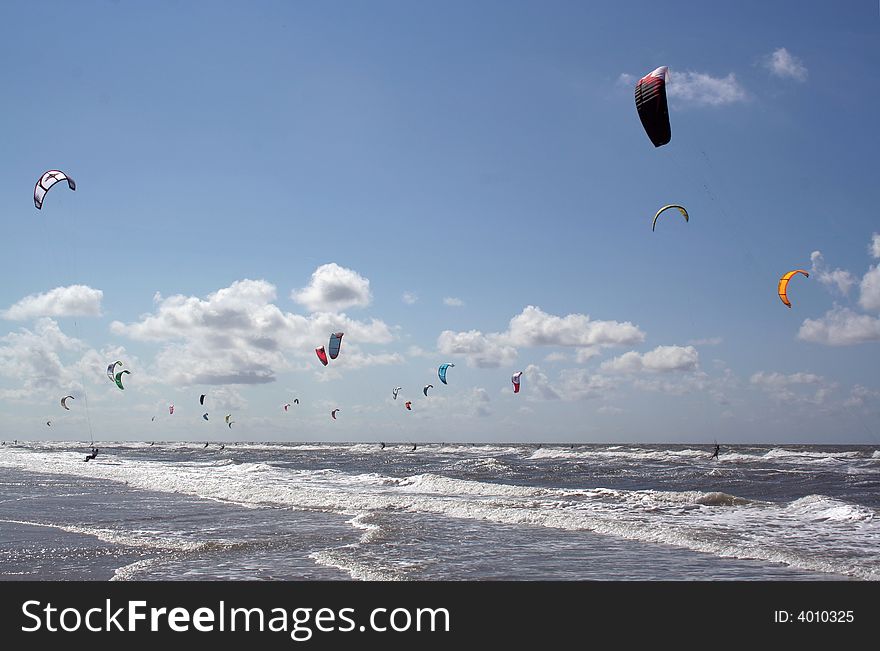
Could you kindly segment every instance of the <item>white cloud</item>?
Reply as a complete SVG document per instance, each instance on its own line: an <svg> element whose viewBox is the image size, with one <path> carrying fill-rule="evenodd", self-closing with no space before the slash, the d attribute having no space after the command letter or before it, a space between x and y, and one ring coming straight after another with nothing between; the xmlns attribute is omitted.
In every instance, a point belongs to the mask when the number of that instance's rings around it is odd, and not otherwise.
<svg viewBox="0 0 880 651"><path fill-rule="evenodd" d="M880 341L880 318L859 314L847 308L835 307L819 319L808 319L804 321L798 333L798 338L805 341L835 346L841 346Z"/></svg>
<svg viewBox="0 0 880 651"><path fill-rule="evenodd" d="M596 355L601 348L639 343L644 340L644 333L636 326L628 322L606 321L592 321L589 316L581 314L570 314L564 317L548 314L534 306L527 306L522 312L511 319L507 331L487 334L477 330L462 332L443 331L438 339L438 351L448 355L467 355L468 365L483 367L495 367L512 363L517 357L517 347L535 347L552 346L577 347L577 360L583 362Z"/></svg>
<svg viewBox="0 0 880 651"><path fill-rule="evenodd" d="M783 402L797 401L818 404L824 403L832 390L836 389L836 384L827 382L823 377L815 374L800 372L786 375L776 372L766 372L760 371L751 376L750 383L772 394L775 400ZM795 390L799 388L803 389L808 387L811 391L815 389L813 396L798 395Z"/></svg>
<svg viewBox="0 0 880 651"><path fill-rule="evenodd" d="M265 280L242 280L208 295L206 299L178 295L160 299L154 313L143 316L140 321L129 324L113 321L111 332L137 340L162 342L164 346L156 358L157 373L163 380L176 384L254 384L274 381L276 372L290 367L289 356L313 360L316 345L326 345L329 332L344 331L343 352L354 353L356 358L339 364L357 366L358 348L349 344L389 343L393 338L389 327L380 320L356 321L343 314L320 312L305 316L283 312L273 302L276 297L276 288ZM375 357L376 363L396 363L400 357Z"/></svg>
<svg viewBox="0 0 880 651"><path fill-rule="evenodd" d="M872 241L869 247L869 251L873 258L880 258L880 233L874 233L872 236Z"/></svg>
<svg viewBox="0 0 880 651"><path fill-rule="evenodd" d="M580 314L571 314L561 317L545 313L539 307L527 306L522 312L511 319L507 333L502 333L502 338L516 346L534 347L539 346L590 347L601 347L636 344L644 341L644 333L636 326L629 322L605 321L592 321L588 315Z"/></svg>
<svg viewBox="0 0 880 651"><path fill-rule="evenodd" d="M523 391L529 394L536 392L543 400L558 400L562 398L557 391L551 386L548 378L538 366L529 364L523 372Z"/></svg>
<svg viewBox="0 0 880 651"><path fill-rule="evenodd" d="M453 297L447 297L443 299L443 303L447 306L454 307L460 307L464 306L464 302L461 299Z"/></svg>
<svg viewBox="0 0 880 651"><path fill-rule="evenodd" d="M437 347L439 352L445 355L466 355L468 365L484 368L494 368L512 363L517 358L517 350L511 346L502 344L498 334L485 334L476 330L464 332L454 332L446 330L438 336Z"/></svg>
<svg viewBox="0 0 880 651"><path fill-rule="evenodd" d="M365 307L371 302L370 281L353 270L342 267L333 262L319 267L313 272L309 285L302 289L291 293L291 298L313 312L337 312L349 307Z"/></svg>
<svg viewBox="0 0 880 651"><path fill-rule="evenodd" d="M627 352L619 357L604 362L600 367L601 371L620 373L659 372L688 371L695 371L698 367L699 355L696 349L692 346L683 347L679 346L658 346L657 348L642 355L634 351Z"/></svg>
<svg viewBox="0 0 880 651"><path fill-rule="evenodd" d="M37 320L32 330L24 328L0 337L0 376L15 379L20 385L20 389L0 393L1 397L16 398L24 398L35 395L45 396L47 392L56 393L61 389L82 388L75 368L66 367L62 361L60 353L82 349L83 343L64 334L54 320L44 317Z"/></svg>
<svg viewBox="0 0 880 651"><path fill-rule="evenodd" d="M402 300L405 304L410 305L415 304L418 300L418 295L413 292L405 291L402 296Z"/></svg>
<svg viewBox="0 0 880 651"><path fill-rule="evenodd" d="M58 287L42 294L33 294L22 299L0 314L4 318L10 320L23 320L44 317L100 316L103 291L83 285L73 285L65 287Z"/></svg>
<svg viewBox="0 0 880 651"><path fill-rule="evenodd" d="M811 274L815 276L821 283L829 287L836 287L839 292L844 295L848 294L849 290L857 282L852 274L848 271L843 270L839 268L830 271L825 267L824 260L822 253L818 250L811 253Z"/></svg>
<svg viewBox="0 0 880 651"><path fill-rule="evenodd" d="M876 265L871 267L862 279L860 285L860 292L859 303L864 309L876 311L880 311L880 265Z"/></svg>
<svg viewBox="0 0 880 651"><path fill-rule="evenodd" d="M636 81L637 81L637 77L631 74L627 73L621 73L618 78L616 84L628 87L634 86Z"/></svg>
<svg viewBox="0 0 880 651"><path fill-rule="evenodd" d="M748 97L746 90L739 84L733 72L722 78L717 78L705 73L688 71L686 72L670 72L667 81L667 93L670 100L676 100L684 105L705 106L720 106L745 101Z"/></svg>
<svg viewBox="0 0 880 651"><path fill-rule="evenodd" d="M793 79L801 82L806 81L809 72L800 59L789 53L786 48L781 47L765 57L764 62L765 67L774 75L783 78Z"/></svg>
<svg viewBox="0 0 880 651"><path fill-rule="evenodd" d="M854 385L851 390L850 395L843 403L845 407L862 406L868 401L875 401L880 399L880 391L869 389L861 385Z"/></svg>

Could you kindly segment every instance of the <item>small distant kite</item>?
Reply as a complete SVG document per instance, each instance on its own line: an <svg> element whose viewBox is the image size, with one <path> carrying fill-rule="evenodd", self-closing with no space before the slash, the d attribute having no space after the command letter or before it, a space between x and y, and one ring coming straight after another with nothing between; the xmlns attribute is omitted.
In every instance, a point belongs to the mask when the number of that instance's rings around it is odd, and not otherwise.
<svg viewBox="0 0 880 651"><path fill-rule="evenodd" d="M61 406L66 410L70 410L70 409L65 402L69 399L75 399L73 395L70 395L63 397L60 402Z"/></svg>
<svg viewBox="0 0 880 651"><path fill-rule="evenodd" d="M428 384L423 387L423 392L426 397L427 397L429 388L433 388L433 386L432 384Z"/></svg>
<svg viewBox="0 0 880 651"><path fill-rule="evenodd" d="M791 308L792 306L787 296L787 289L790 279L797 274L802 274L806 277L809 278L809 273L803 270L797 269L798 270L793 270L786 273L780 278L778 285L778 293L779 297L785 305Z"/></svg>
<svg viewBox="0 0 880 651"><path fill-rule="evenodd" d="M336 413L341 410L338 408L331 411L331 416L335 421L336 417Z"/></svg>
<svg viewBox="0 0 880 651"><path fill-rule="evenodd" d="M522 371L518 371L512 375L511 381L514 389L514 393L519 393L520 390Z"/></svg>
<svg viewBox="0 0 880 651"><path fill-rule="evenodd" d="M402 387L397 387L392 390L393 398L395 401L398 396L398 393L402 390Z"/></svg>
<svg viewBox="0 0 880 651"><path fill-rule="evenodd" d="M208 414L207 412L202 415L202 418L207 421L209 420Z"/></svg>
<svg viewBox="0 0 880 651"><path fill-rule="evenodd" d="M173 416L174 411L174 407L173 403L169 405L169 414L172 414Z"/></svg>
<svg viewBox="0 0 880 651"><path fill-rule="evenodd" d="M114 381L115 366L122 366L123 362L118 360L108 365L107 370L107 375L110 381Z"/></svg>
<svg viewBox="0 0 880 651"><path fill-rule="evenodd" d="M405 406L407 410L411 410L412 409L411 404L412 404L411 401L406 401L405 404Z"/></svg>
<svg viewBox="0 0 880 651"><path fill-rule="evenodd" d="M329 348L328 350L330 359L336 359L340 353L341 343L342 338L345 334L341 332L337 332L330 335Z"/></svg>
<svg viewBox="0 0 880 651"><path fill-rule="evenodd" d="M654 217L652 224L652 231L654 231L658 219L661 214L665 211L671 209L676 209L680 212L687 223L689 220L689 216L686 210L683 206L675 204L670 204L664 206L658 210Z"/></svg>
<svg viewBox="0 0 880 651"><path fill-rule="evenodd" d="M286 403L283 405L283 409L286 413L287 412L290 406L290 403Z"/></svg>
<svg viewBox="0 0 880 651"><path fill-rule="evenodd" d="M201 394L199 400L200 405L204 405L204 401L206 397L206 394Z"/></svg>
<svg viewBox="0 0 880 651"><path fill-rule="evenodd" d="M46 425L50 427L51 427L51 420L47 421L46 420Z"/></svg>
<svg viewBox="0 0 880 651"><path fill-rule="evenodd" d="M328 359L323 345L315 349L316 354L319 359L324 366L328 366Z"/></svg>
<svg viewBox="0 0 880 651"><path fill-rule="evenodd" d="M446 376L448 368L456 366L452 363L445 363L441 364L438 370L438 375L440 379L443 384L447 384Z"/></svg>
<svg viewBox="0 0 880 651"><path fill-rule="evenodd" d="M69 177L63 172L59 170L49 170L44 173L36 183L34 191L34 201L36 209L41 209L45 195L57 182L66 180L70 190L75 191L76 185L73 179Z"/></svg>
<svg viewBox="0 0 880 651"><path fill-rule="evenodd" d="M299 404L299 400L298 398L294 398L293 403L295 404Z"/></svg>
<svg viewBox="0 0 880 651"><path fill-rule="evenodd" d="M234 422L230 413L225 416L225 422L231 430L231 426Z"/></svg>
<svg viewBox="0 0 880 651"><path fill-rule="evenodd" d="M120 390L124 390L124 387L122 383L122 376L125 374L130 374L131 371L125 370L118 372L115 376L115 382Z"/></svg>

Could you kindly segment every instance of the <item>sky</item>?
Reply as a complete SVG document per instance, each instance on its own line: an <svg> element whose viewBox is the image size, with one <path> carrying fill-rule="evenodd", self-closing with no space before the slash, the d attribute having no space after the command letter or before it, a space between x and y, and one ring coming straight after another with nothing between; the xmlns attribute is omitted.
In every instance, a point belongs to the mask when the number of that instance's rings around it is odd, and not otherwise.
<svg viewBox="0 0 880 651"><path fill-rule="evenodd" d="M2 151L0 158L0 438L7 440L151 440L509 442L880 443L880 228L877 175L880 26L877 2L664 2L438 2L88 2L3 4L1 25ZM632 91L638 78L666 65L672 142L655 149L637 117ZM53 186L39 211L31 200L35 182L46 169L64 170L77 184ZM342 353L324 368L313 351L343 331ZM779 276L794 268L809 272L790 281L788 309L776 295ZM666 211L651 232L653 214L665 204L685 205L691 219ZM107 377L107 364L122 360L124 391ZM436 370L444 362L454 363L443 386ZM523 371L520 393L512 392L511 374Z"/></svg>

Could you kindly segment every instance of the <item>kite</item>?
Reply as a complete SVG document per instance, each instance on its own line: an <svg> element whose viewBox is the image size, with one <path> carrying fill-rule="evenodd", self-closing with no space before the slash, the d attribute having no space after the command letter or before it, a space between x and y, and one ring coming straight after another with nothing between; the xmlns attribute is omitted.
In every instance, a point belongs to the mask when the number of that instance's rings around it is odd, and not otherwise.
<svg viewBox="0 0 880 651"><path fill-rule="evenodd" d="M668 143L671 139L671 131L666 93L666 79L668 72L668 66L661 66L639 80L635 88L635 101L638 114L642 124L648 136L656 148Z"/></svg>
<svg viewBox="0 0 880 651"><path fill-rule="evenodd" d="M802 274L806 277L809 278L809 273L803 270L798 269L785 273L780 279L778 285L778 294L783 303L791 309L792 306L787 296L787 289L790 279L797 274Z"/></svg>
<svg viewBox="0 0 880 651"><path fill-rule="evenodd" d="M125 374L130 374L130 371L124 369L115 375L115 383L121 390L125 390L122 383L122 376Z"/></svg>
<svg viewBox="0 0 880 651"><path fill-rule="evenodd" d="M652 231L654 231L657 221L661 213L669 209L676 208L680 212L687 223L689 220L689 216L686 210L683 206L675 204L670 204L664 206L655 214L652 225Z"/></svg>
<svg viewBox="0 0 880 651"><path fill-rule="evenodd" d="M73 395L70 395L63 397L60 402L61 406L66 410L70 410L70 409L65 402L69 399L75 399Z"/></svg>
<svg viewBox="0 0 880 651"><path fill-rule="evenodd" d="M341 410L338 408L331 411L331 416L335 421L336 417L336 413Z"/></svg>
<svg viewBox="0 0 880 651"><path fill-rule="evenodd" d="M407 401L405 404L405 406L407 410L411 410L411 401Z"/></svg>
<svg viewBox="0 0 880 651"><path fill-rule="evenodd" d="M456 366L452 363L445 363L439 366L438 373L439 377L442 383L447 384L446 377L447 369Z"/></svg>
<svg viewBox="0 0 880 651"><path fill-rule="evenodd" d="M235 422L231 419L231 414L227 414L225 417L225 421L229 428L231 429L231 425Z"/></svg>
<svg viewBox="0 0 880 651"><path fill-rule="evenodd" d="M423 388L423 392L426 397L427 397L428 393L427 393L429 388L433 388L433 385L429 384Z"/></svg>
<svg viewBox="0 0 880 651"><path fill-rule="evenodd" d="M107 373L108 377L111 381L114 381L115 366L119 365L119 366L123 365L123 362L118 360L108 365L107 369Z"/></svg>
<svg viewBox="0 0 880 651"><path fill-rule="evenodd" d="M326 366L328 365L328 361L327 356L325 352L324 346L321 346L315 349L316 354L323 365Z"/></svg>
<svg viewBox="0 0 880 651"><path fill-rule="evenodd" d="M207 421L209 420L208 415L208 413L207 412L202 415L202 418Z"/></svg>
<svg viewBox="0 0 880 651"><path fill-rule="evenodd" d="M393 398L394 399L396 400L397 397L399 392L402 390L402 387L397 387L392 390Z"/></svg>
<svg viewBox="0 0 880 651"><path fill-rule="evenodd" d="M174 407L173 402L170 406L169 404L169 414L172 414L173 416L174 411Z"/></svg>
<svg viewBox="0 0 880 651"><path fill-rule="evenodd" d="M518 393L520 391L521 377L523 373L522 371L518 371L512 375L511 381L512 381L514 389L514 393Z"/></svg>
<svg viewBox="0 0 880 651"><path fill-rule="evenodd" d="M341 346L341 341L344 334L345 333L339 332L331 334L329 342L329 359L336 359L339 354Z"/></svg>
<svg viewBox="0 0 880 651"><path fill-rule="evenodd" d="M66 180L70 190L75 191L76 185L73 179L69 177L63 172L59 170L49 170L42 175L35 185L34 194L34 202L37 209L41 209L45 195L57 182Z"/></svg>
<svg viewBox="0 0 880 651"><path fill-rule="evenodd" d="M201 394L199 399L200 405L204 405L204 401L206 397L206 394Z"/></svg>

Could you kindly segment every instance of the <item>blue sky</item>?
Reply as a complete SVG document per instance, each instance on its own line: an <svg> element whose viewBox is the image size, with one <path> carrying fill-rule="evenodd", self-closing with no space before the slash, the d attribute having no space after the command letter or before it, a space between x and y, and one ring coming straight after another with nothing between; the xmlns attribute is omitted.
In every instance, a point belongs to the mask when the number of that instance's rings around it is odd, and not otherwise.
<svg viewBox="0 0 880 651"><path fill-rule="evenodd" d="M876 3L653 3L507 2L235 3L119 2L66 3L6 3L0 33L4 106L0 201L5 226L0 251L0 430L4 439L95 439L486 441L880 442L880 222L877 210L878 9ZM632 98L635 81L660 65L668 65L672 142L654 149L640 125ZM37 212L30 192L46 169L62 169L77 181L77 190L55 186ZM324 369L313 352L335 330L345 331L341 356ZM812 274L792 280L788 310L775 294L779 275L798 267ZM106 378L105 368L119 358L131 372L122 392ZM653 213L668 202L687 206L689 224L667 212L651 232ZM441 362L455 362L446 387L435 376ZM514 397L509 376L523 370L522 391ZM201 420L200 393L207 393L208 422ZM76 396L68 412L58 402L66 393Z"/></svg>

